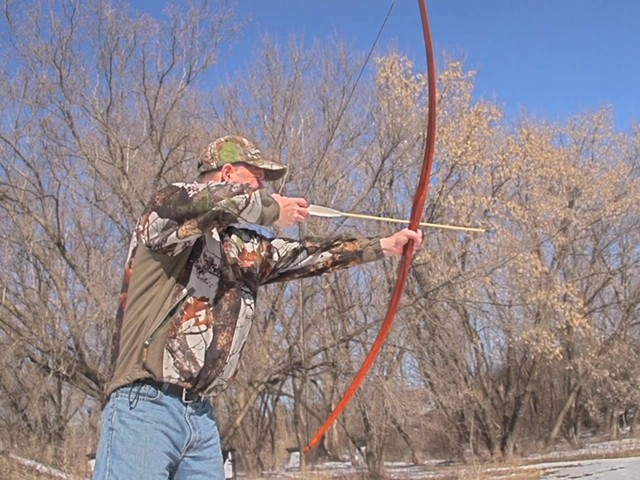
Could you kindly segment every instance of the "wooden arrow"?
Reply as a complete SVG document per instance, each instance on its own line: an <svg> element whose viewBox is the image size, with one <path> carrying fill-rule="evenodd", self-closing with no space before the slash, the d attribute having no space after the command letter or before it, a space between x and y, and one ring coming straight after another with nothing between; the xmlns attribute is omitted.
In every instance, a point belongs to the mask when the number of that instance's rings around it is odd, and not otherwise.
<svg viewBox="0 0 640 480"><path fill-rule="evenodd" d="M409 224L408 220L368 215L355 213L345 212L326 207L311 204L308 208L310 215L321 217L334 218L345 217L368 220L382 221L396 223ZM462 231L481 232L486 232L486 229L472 227L430 223L423 223L425 222L417 224L420 226L432 228L436 228Z"/></svg>

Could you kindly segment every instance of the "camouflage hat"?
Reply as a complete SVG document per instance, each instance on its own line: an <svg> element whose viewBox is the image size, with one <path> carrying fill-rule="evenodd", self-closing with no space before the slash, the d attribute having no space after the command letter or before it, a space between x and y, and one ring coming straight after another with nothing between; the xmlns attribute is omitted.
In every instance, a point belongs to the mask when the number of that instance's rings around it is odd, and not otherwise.
<svg viewBox="0 0 640 480"><path fill-rule="evenodd" d="M286 172L286 167L278 163L261 158L261 152L253 144L243 137L237 136L229 135L218 139L208 145L207 149L198 157L198 171L200 174L219 169L225 164L243 163L257 167L264 171L266 181L274 181L280 179Z"/></svg>

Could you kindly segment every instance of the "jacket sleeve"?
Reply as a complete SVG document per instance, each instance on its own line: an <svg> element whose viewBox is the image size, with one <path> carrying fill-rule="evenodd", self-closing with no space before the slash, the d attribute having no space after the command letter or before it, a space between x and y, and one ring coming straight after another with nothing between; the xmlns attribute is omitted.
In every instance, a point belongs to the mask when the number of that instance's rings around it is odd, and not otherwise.
<svg viewBox="0 0 640 480"><path fill-rule="evenodd" d="M175 256L193 244L201 236L206 232L216 228L222 228L237 222L256 223L268 226L277 220L279 213L278 204L265 193L252 191L247 185L232 183L179 183L170 185L156 193L138 223L136 230L138 242L143 244L152 251Z"/></svg>
<svg viewBox="0 0 640 480"><path fill-rule="evenodd" d="M263 256L260 268L261 283L265 284L318 275L380 259L384 257L379 237L367 238L355 235L347 235L328 240L321 240L307 239L300 241L279 238L263 241Z"/></svg>

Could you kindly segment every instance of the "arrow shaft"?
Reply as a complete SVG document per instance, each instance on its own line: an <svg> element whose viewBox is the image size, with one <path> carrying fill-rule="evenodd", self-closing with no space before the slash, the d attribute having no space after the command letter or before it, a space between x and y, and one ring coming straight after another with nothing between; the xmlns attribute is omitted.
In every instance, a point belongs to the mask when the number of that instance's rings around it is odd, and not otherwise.
<svg viewBox="0 0 640 480"><path fill-rule="evenodd" d="M407 220L369 215L356 213L344 212L332 209L329 210L335 217L346 217L367 220L391 222L392 223L408 224L411 223ZM485 232L485 230L481 228L441 224L421 222L417 225L424 227L444 229L462 231ZM311 208L310 213L312 215L317 215ZM323 216L322 214L317 216Z"/></svg>
<svg viewBox="0 0 640 480"><path fill-rule="evenodd" d="M362 214L341 212L343 216L348 217L369 220L383 221L395 223L407 224L411 223L407 220L386 217L382 217ZM461 226L421 222L417 225L425 227L446 229L464 231L485 232L485 230L480 228Z"/></svg>

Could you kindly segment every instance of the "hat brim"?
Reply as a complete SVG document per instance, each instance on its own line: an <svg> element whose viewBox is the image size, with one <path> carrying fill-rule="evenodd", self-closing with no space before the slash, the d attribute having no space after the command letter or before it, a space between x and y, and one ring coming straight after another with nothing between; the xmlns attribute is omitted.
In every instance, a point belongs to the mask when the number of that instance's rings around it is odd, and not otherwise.
<svg viewBox="0 0 640 480"><path fill-rule="evenodd" d="M269 182L276 181L282 178L286 173L287 169L288 168L280 164L273 162L261 160L260 165L255 165L264 171L264 179Z"/></svg>
<svg viewBox="0 0 640 480"><path fill-rule="evenodd" d="M276 181L282 178L286 174L287 168L281 164L267 160L261 159L257 161L248 161L228 162L229 164L238 163L244 163L261 169L264 173L264 180L271 182ZM198 165L198 173L203 174L214 171L219 170L224 164L218 166L205 163L200 161Z"/></svg>

